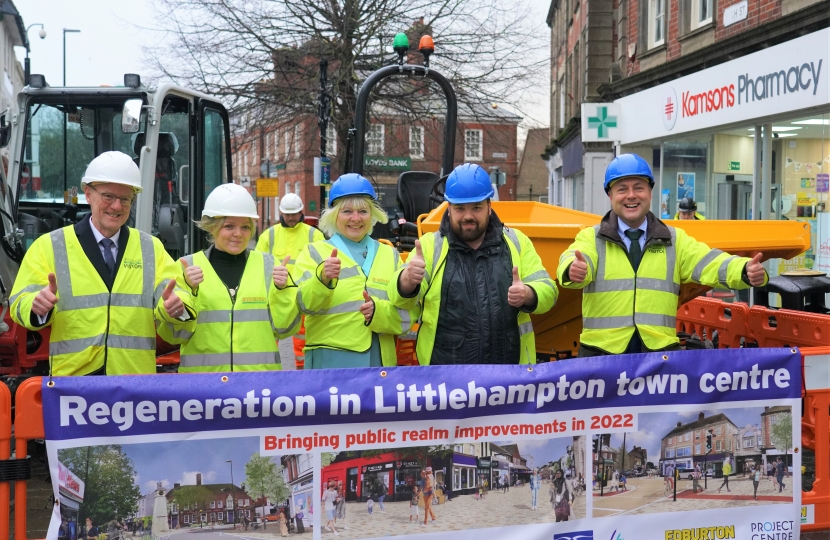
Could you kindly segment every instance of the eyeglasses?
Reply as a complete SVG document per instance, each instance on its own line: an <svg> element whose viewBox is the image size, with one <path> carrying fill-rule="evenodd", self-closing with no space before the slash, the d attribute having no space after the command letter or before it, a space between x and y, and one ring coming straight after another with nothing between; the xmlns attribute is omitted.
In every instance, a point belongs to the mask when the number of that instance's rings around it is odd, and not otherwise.
<svg viewBox="0 0 830 540"><path fill-rule="evenodd" d="M130 207L135 202L136 198L135 196L131 197L118 197L111 193L107 193L99 192L93 185L89 184L90 189L98 193L101 198L106 204L111 205L118 199L123 207Z"/></svg>

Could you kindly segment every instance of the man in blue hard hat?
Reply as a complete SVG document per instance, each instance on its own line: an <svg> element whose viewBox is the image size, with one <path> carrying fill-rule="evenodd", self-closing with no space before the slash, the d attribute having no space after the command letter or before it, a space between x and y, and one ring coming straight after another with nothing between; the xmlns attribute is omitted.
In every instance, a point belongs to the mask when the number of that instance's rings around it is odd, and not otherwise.
<svg viewBox="0 0 830 540"><path fill-rule="evenodd" d="M693 239L682 230L667 226L650 211L654 178L649 164L637 154L623 154L614 159L606 170L604 188L610 199L612 210L605 215L599 225L581 230L574 243L561 256L557 274L562 287L583 290L583 329L580 339L579 357L680 349L675 323L681 283L694 283L715 287L742 289L764 285L769 278L760 263L762 253L757 253L752 259L730 255Z"/></svg>
<svg viewBox="0 0 830 540"><path fill-rule="evenodd" d="M421 237L403 269L398 272L387 288L390 300L402 309L421 301L422 317L416 350L421 365L536 363L535 340L529 313L546 313L554 304L558 295L558 289L544 267L530 240L520 231L505 226L491 208L490 199L495 194L489 174L477 164L462 164L449 175L446 183L445 198L449 204L438 231Z"/></svg>

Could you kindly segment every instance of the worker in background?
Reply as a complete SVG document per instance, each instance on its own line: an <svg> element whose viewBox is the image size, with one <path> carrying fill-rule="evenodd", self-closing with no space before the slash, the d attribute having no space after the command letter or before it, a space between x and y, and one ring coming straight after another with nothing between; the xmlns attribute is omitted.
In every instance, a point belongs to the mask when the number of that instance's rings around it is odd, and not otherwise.
<svg viewBox="0 0 830 540"><path fill-rule="evenodd" d="M206 199L201 220L195 224L207 233L212 246L180 260L183 276L193 295L197 318L181 331L175 332L167 325L159 326L159 335L170 343L181 344L179 372L213 372L281 370L281 362L275 338L287 337L297 330L300 320L296 305L296 288L287 268L289 257L285 256L282 261L275 261L272 255L248 249L258 216L255 201L246 189L236 184L226 183L215 188Z"/></svg>
<svg viewBox="0 0 830 540"><path fill-rule="evenodd" d="M685 197L678 202L678 211L674 217L675 220L705 220L706 218L697 212L697 204L693 198Z"/></svg>
<svg viewBox="0 0 830 540"><path fill-rule="evenodd" d="M331 239L308 244L297 259L295 270L298 286L297 301L300 311L305 314L307 332L305 369L348 367L391 366L397 364L395 336L408 332L418 313L416 304L407 309L398 309L387 299L386 286L402 264L399 253L392 247L378 242L370 237L376 222L387 223L388 216L378 203L375 191L371 183L360 174L350 173L340 177L331 187L329 205L320 218L320 228Z"/></svg>
<svg viewBox="0 0 830 540"><path fill-rule="evenodd" d="M424 365L467 364L503 364L536 363L535 343L530 314L546 313L554 304L559 291L543 266L530 240L521 232L504 225L491 207L490 199L495 194L488 173L477 164L462 164L449 174L444 197L450 203L437 232L422 236L408 260L406 268L399 271L387 289L390 299L401 308L421 302L423 311L416 352L419 362Z"/></svg>
<svg viewBox="0 0 830 540"><path fill-rule="evenodd" d="M579 356L590 356L680 349L675 326L681 284L690 282L715 287L742 289L764 285L769 279L760 262L762 254L758 253L752 259L730 255L693 239L681 229L668 226L649 211L654 180L650 165L636 154L623 154L614 159L606 170L604 186L612 207L597 226L580 230L574 242L561 256L558 271L559 282L564 288L583 289L583 326Z"/></svg>
<svg viewBox="0 0 830 540"><path fill-rule="evenodd" d="M316 228L304 223L304 203L298 194L288 193L281 198L279 206L280 214L280 223L271 227L260 236L256 246L257 250L273 254L275 260L280 261L286 256L290 257L287 266L289 273L293 272L296 258L307 244L325 239L321 231ZM302 370L304 365L305 327L301 322L300 330L293 337L294 362L297 370Z"/></svg>
<svg viewBox="0 0 830 540"><path fill-rule="evenodd" d="M142 189L140 171L130 157L120 152L104 152L91 161L81 181L90 213L76 224L59 229L40 237L32 244L23 260L12 291L11 312L14 321L34 332L51 325L50 348L50 375L144 374L156 372L156 320L178 329L195 314L190 293L177 286L178 268L158 239L125 225L137 195Z"/></svg>

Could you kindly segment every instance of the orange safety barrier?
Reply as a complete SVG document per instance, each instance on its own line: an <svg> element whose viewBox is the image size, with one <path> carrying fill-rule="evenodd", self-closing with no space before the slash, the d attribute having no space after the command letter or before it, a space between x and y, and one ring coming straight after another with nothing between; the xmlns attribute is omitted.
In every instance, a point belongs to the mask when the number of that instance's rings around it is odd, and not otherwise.
<svg viewBox="0 0 830 540"><path fill-rule="evenodd" d="M759 347L822 347L830 343L830 316L799 311L781 309L777 310L754 305L749 311L748 332L748 337L757 342Z"/></svg>
<svg viewBox="0 0 830 540"><path fill-rule="evenodd" d="M43 415L41 386L42 382L42 377L33 377L21 383L16 392L15 397L16 404L14 420L15 434L15 448L17 456L27 456L27 444L29 440L45 438ZM27 534L27 481L15 481L15 508L14 512L15 520L14 540L26 540Z"/></svg>
<svg viewBox="0 0 830 540"><path fill-rule="evenodd" d="M6 460L10 459L11 453L12 419L11 396L9 389L5 384L0 384L0 461ZM0 482L0 516L0 538L4 539L9 538L9 520L8 520L10 504L10 487L8 482Z"/></svg>
<svg viewBox="0 0 830 540"><path fill-rule="evenodd" d="M410 339L406 339L396 338L396 347L397 365L402 366L418 366L419 364L416 356L415 347L416 340Z"/></svg>
<svg viewBox="0 0 830 540"><path fill-rule="evenodd" d="M680 306L678 310L676 322L676 331L691 334L696 334L701 338L712 340L714 332L717 331L718 335L719 348L738 348L742 346L741 339L747 335L750 308L744 303L728 303L716 298L699 297Z"/></svg>
<svg viewBox="0 0 830 540"><path fill-rule="evenodd" d="M805 471L816 475L811 490L802 492L802 505L813 505L814 523L801 525L803 531L827 530L830 526L830 388L804 390L804 397L802 419L802 456L805 449L814 451L814 471ZM809 363L808 356L830 356L830 347L815 347L801 349L805 363ZM826 359L818 359L818 363L824 363ZM811 383L816 380L811 378Z"/></svg>

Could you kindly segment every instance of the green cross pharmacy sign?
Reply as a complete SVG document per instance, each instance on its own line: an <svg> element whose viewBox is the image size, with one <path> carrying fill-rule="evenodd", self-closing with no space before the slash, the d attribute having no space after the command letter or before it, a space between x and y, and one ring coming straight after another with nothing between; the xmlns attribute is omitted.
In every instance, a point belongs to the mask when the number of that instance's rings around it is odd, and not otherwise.
<svg viewBox="0 0 830 540"><path fill-rule="evenodd" d="M612 103L583 103L581 112L582 126L582 130L581 137L583 142L617 141L620 137L620 105Z"/></svg>

